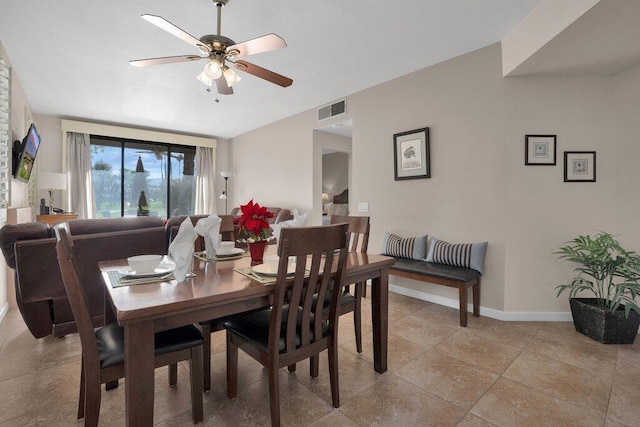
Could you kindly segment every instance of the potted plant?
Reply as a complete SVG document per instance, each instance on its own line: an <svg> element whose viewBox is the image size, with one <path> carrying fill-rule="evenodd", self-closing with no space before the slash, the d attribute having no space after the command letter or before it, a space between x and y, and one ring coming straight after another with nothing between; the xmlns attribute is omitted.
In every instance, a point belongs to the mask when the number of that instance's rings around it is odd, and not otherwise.
<svg viewBox="0 0 640 427"><path fill-rule="evenodd" d="M599 232L593 236L580 236L565 243L556 254L560 254L559 258L579 264L573 271L579 273L570 283L557 286L557 297L565 291L569 291L571 310L576 330L602 343L609 344L633 344L640 322L640 308L635 299L638 294L640 278L640 256L621 247L610 233ZM583 292L593 294L592 298L577 298L576 295Z"/></svg>
<svg viewBox="0 0 640 427"><path fill-rule="evenodd" d="M238 226L240 230L246 237L246 241L248 245L252 261L257 262L262 261L268 236L270 229L267 219L271 218L275 215L268 211L266 207L262 207L251 200L245 205L240 206L242 214L238 221Z"/></svg>

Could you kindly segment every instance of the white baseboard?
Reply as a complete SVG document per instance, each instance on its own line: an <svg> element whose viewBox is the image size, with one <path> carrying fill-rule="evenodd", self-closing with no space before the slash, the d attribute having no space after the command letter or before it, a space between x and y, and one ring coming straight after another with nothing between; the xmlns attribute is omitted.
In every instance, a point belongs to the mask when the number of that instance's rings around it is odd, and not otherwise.
<svg viewBox="0 0 640 427"><path fill-rule="evenodd" d="M0 322L1 324L5 317L8 312L9 308L9 306L8 301L0 310Z"/></svg>
<svg viewBox="0 0 640 427"><path fill-rule="evenodd" d="M504 321L572 321L572 317L570 312L506 312L481 306L480 311L480 315ZM459 308L459 300L444 297L391 284L388 285L391 292L430 302L441 305L457 309ZM467 308L469 313L473 313L473 306L470 302Z"/></svg>

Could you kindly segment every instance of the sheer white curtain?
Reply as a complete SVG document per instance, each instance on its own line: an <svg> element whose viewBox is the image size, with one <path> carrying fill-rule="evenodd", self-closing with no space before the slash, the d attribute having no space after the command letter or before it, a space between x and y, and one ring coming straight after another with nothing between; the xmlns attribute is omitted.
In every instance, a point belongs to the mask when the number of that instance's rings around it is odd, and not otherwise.
<svg viewBox="0 0 640 427"><path fill-rule="evenodd" d="M66 168L65 173L67 177L67 205L73 212L77 213L79 218L95 218L95 204L93 196L91 173L91 162L90 135L85 133L66 132Z"/></svg>
<svg viewBox="0 0 640 427"><path fill-rule="evenodd" d="M194 212L197 215L217 213L216 205L215 184L215 158L214 149L212 148L198 146L196 149L196 188Z"/></svg>

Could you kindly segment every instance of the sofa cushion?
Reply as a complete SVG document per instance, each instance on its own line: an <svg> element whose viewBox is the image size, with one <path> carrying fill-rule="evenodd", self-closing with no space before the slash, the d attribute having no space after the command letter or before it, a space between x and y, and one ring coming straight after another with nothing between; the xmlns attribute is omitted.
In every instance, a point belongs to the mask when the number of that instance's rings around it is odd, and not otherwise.
<svg viewBox="0 0 640 427"><path fill-rule="evenodd" d="M97 219L77 219L69 221L70 233L73 236L92 234L107 233L158 227L164 227L164 221L157 217L141 216L137 217L101 218ZM55 237L52 233L50 237Z"/></svg>
<svg viewBox="0 0 640 427"><path fill-rule="evenodd" d="M37 222L35 223L7 224L0 228L0 247L7 264L11 269L16 269L14 245L17 240L38 240L48 238L53 236L47 224Z"/></svg>
<svg viewBox="0 0 640 427"><path fill-rule="evenodd" d="M431 244L425 261L474 269L484 275L484 268L485 258L488 242L475 243L471 244L467 243L453 244L434 238L432 238Z"/></svg>
<svg viewBox="0 0 640 427"><path fill-rule="evenodd" d="M427 235L407 238L402 238L394 234L386 232L383 241L382 254L392 256L419 260L425 258L427 241Z"/></svg>

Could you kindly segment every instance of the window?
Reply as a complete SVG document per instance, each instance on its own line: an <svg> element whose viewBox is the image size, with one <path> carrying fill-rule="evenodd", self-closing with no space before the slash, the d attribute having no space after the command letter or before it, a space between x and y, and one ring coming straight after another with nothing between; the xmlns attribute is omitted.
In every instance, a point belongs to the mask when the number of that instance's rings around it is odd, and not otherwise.
<svg viewBox="0 0 640 427"><path fill-rule="evenodd" d="M91 135L91 149L92 179L97 218L144 215L166 218L170 216L193 214L194 208L196 176L195 163L195 147L142 141Z"/></svg>

